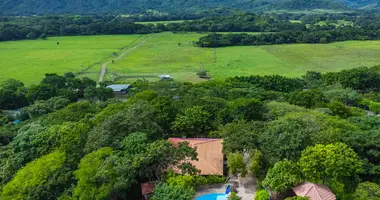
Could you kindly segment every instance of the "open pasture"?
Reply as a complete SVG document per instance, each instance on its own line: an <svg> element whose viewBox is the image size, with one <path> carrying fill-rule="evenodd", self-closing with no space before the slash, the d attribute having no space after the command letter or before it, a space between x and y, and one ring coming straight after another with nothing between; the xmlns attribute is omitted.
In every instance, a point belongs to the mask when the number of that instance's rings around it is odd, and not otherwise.
<svg viewBox="0 0 380 200"><path fill-rule="evenodd" d="M133 42L137 42L141 35L131 35L125 36L121 35L119 36L84 36L62 37L53 37L46 40L30 40L20 41L0 42L0 70L2 74L0 77L0 81L4 80L8 78L12 78L20 80L27 84L37 83L43 78L45 73L57 73L62 74L70 71L76 73L84 71L91 77L99 77L100 65L104 60L111 59Z"/></svg>
<svg viewBox="0 0 380 200"><path fill-rule="evenodd" d="M277 74L294 77L303 75L310 70L325 72L353 68L361 66L371 66L380 64L380 41L351 41L328 44L300 44L256 46L239 46L219 48L199 48L193 46L193 41L204 35L195 33L181 34L174 34L169 32L145 35L86 36L64 37L53 37L46 40L0 42L0 69L2 73L0 81L10 78L14 78L29 84L36 83L42 79L45 73L57 73L61 74L71 71L98 80L102 63L108 62L127 50L132 49L123 57L113 63L108 64L105 80L132 81L143 77L149 80L158 80L158 76L162 74L169 74L179 81L199 82L204 80L197 77L196 72L202 69L208 70L211 77L215 79L221 79L232 76Z"/></svg>
<svg viewBox="0 0 380 200"><path fill-rule="evenodd" d="M327 44L303 44L281 45L253 46L241 46L218 48L202 48L194 47L192 42L202 35L193 33L187 34L157 33L159 34L151 34L145 44L114 64L109 65L108 70L112 73L108 73L108 79L113 79L118 76L134 79L137 77L152 76L157 76L161 74L169 74L173 76L178 80L196 82L203 81L197 77L196 72L201 69L207 69L211 77L217 79L222 79L230 76L241 75L260 75L279 74L293 77L302 75L311 70L324 72L331 71L336 71L363 66L371 66L380 64L380 41L352 41Z"/></svg>

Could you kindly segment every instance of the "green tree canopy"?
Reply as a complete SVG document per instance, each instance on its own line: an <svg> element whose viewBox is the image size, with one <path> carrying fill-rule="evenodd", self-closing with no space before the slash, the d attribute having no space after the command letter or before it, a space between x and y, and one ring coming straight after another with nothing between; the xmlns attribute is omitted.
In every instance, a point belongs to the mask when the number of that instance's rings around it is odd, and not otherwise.
<svg viewBox="0 0 380 200"><path fill-rule="evenodd" d="M245 177L248 172L247 171L247 167L245 161L244 163L244 159L243 154L239 153L229 153L227 157L227 163L229 170L230 174L232 174L236 176L239 175L243 177Z"/></svg>
<svg viewBox="0 0 380 200"><path fill-rule="evenodd" d="M208 132L212 129L211 128L210 114L201 107L199 106L195 106L191 108L187 108L184 113L185 114L178 114L173 124L173 129L179 136L196 137L203 136L207 136Z"/></svg>
<svg viewBox="0 0 380 200"><path fill-rule="evenodd" d="M312 147L306 148L302 153L299 163L301 169L304 175L308 180L313 181L319 181L328 179L338 181L345 183L347 178L354 179L362 170L362 163L357 154L350 148L346 144L342 143L337 143L335 144L321 145L319 144Z"/></svg>
<svg viewBox="0 0 380 200"><path fill-rule="evenodd" d="M375 183L367 182L363 182L359 184L354 194L354 196L355 200L376 200L380 199L380 185L379 185Z"/></svg>
<svg viewBox="0 0 380 200"><path fill-rule="evenodd" d="M160 185L159 185L155 188L154 193L153 200L171 200L175 199L182 200L193 200L195 196L195 191L192 189L175 186L172 186L168 184L162 184Z"/></svg>
<svg viewBox="0 0 380 200"><path fill-rule="evenodd" d="M276 163L273 168L269 169L269 170L263 182L263 185L270 188L273 191L280 193L286 192L287 189L289 189L302 182L301 172L299 168L295 162L285 160Z"/></svg>
<svg viewBox="0 0 380 200"><path fill-rule="evenodd" d="M29 163L23 168L19 170L13 180L6 184L4 187L1 195L3 199L8 200L18 200L27 199L31 197L40 189L44 190L43 186L53 173L61 167L64 163L66 158L63 152L56 151L52 153L35 160Z"/></svg>

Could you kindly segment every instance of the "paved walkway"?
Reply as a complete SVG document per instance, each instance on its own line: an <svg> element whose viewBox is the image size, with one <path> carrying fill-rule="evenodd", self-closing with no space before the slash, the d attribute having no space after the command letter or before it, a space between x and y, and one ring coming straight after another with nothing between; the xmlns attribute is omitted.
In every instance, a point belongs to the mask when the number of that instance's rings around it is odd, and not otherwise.
<svg viewBox="0 0 380 200"><path fill-rule="evenodd" d="M248 176L244 178L231 177L227 184L223 184L205 185L197 188L196 197L198 197L205 194L215 193L219 193L224 194L226 189L228 185L231 185L231 190L244 200L253 200L256 192L257 184L257 179L250 175L246 175Z"/></svg>

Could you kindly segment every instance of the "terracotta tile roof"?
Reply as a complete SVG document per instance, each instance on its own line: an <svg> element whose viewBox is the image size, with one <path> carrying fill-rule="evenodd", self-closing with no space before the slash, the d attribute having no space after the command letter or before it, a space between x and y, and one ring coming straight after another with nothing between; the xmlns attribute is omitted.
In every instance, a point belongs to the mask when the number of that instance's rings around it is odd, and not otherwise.
<svg viewBox="0 0 380 200"><path fill-rule="evenodd" d="M168 140L176 146L178 146L178 143L184 142L188 142L190 147L196 148L198 155L198 161L190 161L197 169L201 170L200 175L223 175L223 162L222 143L222 139L193 138L184 139L180 138L169 138ZM179 173L179 170L175 170L176 173Z"/></svg>
<svg viewBox="0 0 380 200"><path fill-rule="evenodd" d="M293 190L297 196L308 197L311 199L309 200L336 200L336 198L335 196L329 188L325 186L311 183L309 182L305 182L293 188Z"/></svg>
<svg viewBox="0 0 380 200"><path fill-rule="evenodd" d="M148 182L144 183L141 183L141 187L142 195L145 195L153 193L155 186L155 182Z"/></svg>

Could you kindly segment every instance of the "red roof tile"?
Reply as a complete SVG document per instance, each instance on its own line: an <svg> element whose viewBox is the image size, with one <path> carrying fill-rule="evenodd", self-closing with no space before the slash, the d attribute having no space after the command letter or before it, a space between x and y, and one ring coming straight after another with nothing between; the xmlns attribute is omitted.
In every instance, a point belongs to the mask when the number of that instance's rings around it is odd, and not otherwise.
<svg viewBox="0 0 380 200"><path fill-rule="evenodd" d="M309 200L336 200L336 198L335 196L329 188L325 186L311 183L309 182L305 182L293 188L293 190L297 196L308 197L311 199Z"/></svg>
<svg viewBox="0 0 380 200"><path fill-rule="evenodd" d="M184 142L188 142L190 147L196 148L198 155L198 161L190 161L197 169L201 170L200 175L223 175L223 162L222 143L222 139L194 138L189 138L185 139L179 138L170 138L167 140L174 144L172 145L178 146L179 143ZM178 173L179 173L179 170L174 170Z"/></svg>

